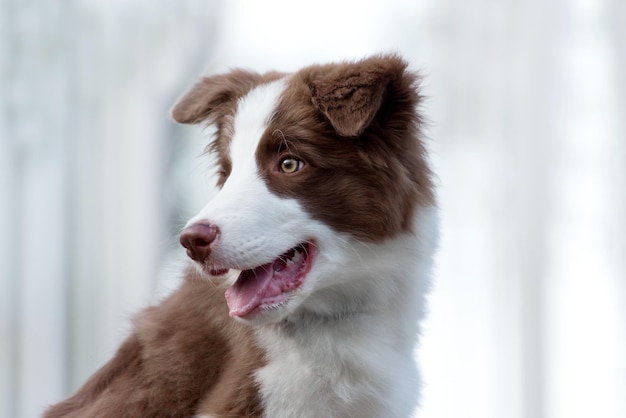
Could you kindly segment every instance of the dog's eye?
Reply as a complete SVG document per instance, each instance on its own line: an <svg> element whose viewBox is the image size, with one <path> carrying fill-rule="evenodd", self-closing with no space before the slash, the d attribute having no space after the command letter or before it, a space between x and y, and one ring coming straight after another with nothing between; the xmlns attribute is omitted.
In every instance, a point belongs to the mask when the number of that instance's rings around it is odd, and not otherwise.
<svg viewBox="0 0 626 418"><path fill-rule="evenodd" d="M279 165L280 167L280 171L287 174L291 174L296 172L302 167L303 163L299 160L295 158L289 157L281 160Z"/></svg>

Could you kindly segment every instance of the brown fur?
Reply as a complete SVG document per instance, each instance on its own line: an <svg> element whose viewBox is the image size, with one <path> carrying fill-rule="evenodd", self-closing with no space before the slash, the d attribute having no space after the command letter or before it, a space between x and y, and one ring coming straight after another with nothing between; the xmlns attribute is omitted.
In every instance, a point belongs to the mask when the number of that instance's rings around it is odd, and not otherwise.
<svg viewBox="0 0 626 418"><path fill-rule="evenodd" d="M110 361L90 378L86 384L73 396L49 409L44 418L69 417L116 417L188 417L202 412L220 416L261 417L260 401L252 374L264 361L262 353L255 345L251 329L230 319L224 297L224 289L202 278L193 270L189 270L181 287L163 302L142 312L135 320L135 328Z"/></svg>
<svg viewBox="0 0 626 418"><path fill-rule="evenodd" d="M350 233L361 239L372 241L381 240L411 229L411 215L416 205L425 207L434 205L434 187L420 131L422 122L416 109L420 104L417 75L407 70L407 63L396 55L381 55L354 62L309 66L290 76L288 88L281 100L257 152L257 160L270 189L277 193L303 200L312 216L342 232ZM204 120L216 124L218 132L209 149L217 155L219 163L218 187L222 185L230 174L231 166L228 153L237 101L254 87L286 76L282 73L272 72L262 75L241 70L235 70L229 73L202 79L176 106L172 112L174 119L182 123L196 123ZM305 169L289 177L275 175L280 159L291 155L305 161ZM356 179L367 175L367 181Z"/></svg>
<svg viewBox="0 0 626 418"><path fill-rule="evenodd" d="M257 151L257 160L270 189L278 194L298 198L312 216L342 232L349 233L365 241L381 240L411 229L411 216L416 205L429 206L434 205L433 186L423 144L418 140L420 121L415 110L419 103L416 75L406 70L406 63L396 56L373 57L356 63L335 64L305 68L293 76ZM287 156L295 157L305 162L304 168L288 177L277 172L278 161Z"/></svg>
<svg viewBox="0 0 626 418"><path fill-rule="evenodd" d="M412 228L411 218L417 206L434 206L433 184L420 137L420 119L415 109L420 103L416 75L408 71L405 62L395 55L372 57L358 62L308 67L288 77L288 86L257 149L257 159L261 174L272 191L280 195L297 198L312 216L336 229L366 241L380 241ZM229 318L224 296L224 290L203 278L194 270L188 270L181 288L157 306L149 308L137 317L134 330L110 362L95 374L75 395L49 409L44 417L184 417L204 413L220 416L261 417L262 407L253 374L266 361L255 343L253 331ZM238 100L256 86L285 76L278 73L259 74L236 69L228 74L203 78L173 107L172 118L181 123L209 122L217 126L216 136L210 147L217 155L220 167L219 185L223 184L232 170L228 152ZM279 160L287 156L305 161L302 169L290 175L278 175Z"/></svg>
<svg viewBox="0 0 626 418"><path fill-rule="evenodd" d="M220 187L231 172L231 164L228 149L228 145L233 133L233 117L237 108L238 100L255 87L261 84L271 82L284 75L277 72L269 72L265 74L260 74L246 70L236 69L228 73L209 77L203 77L185 94L179 100L171 112L172 118L177 122L185 124L193 124L202 122L215 125L217 130L215 140L209 145L209 150L217 155L221 162L218 168L218 184Z"/></svg>

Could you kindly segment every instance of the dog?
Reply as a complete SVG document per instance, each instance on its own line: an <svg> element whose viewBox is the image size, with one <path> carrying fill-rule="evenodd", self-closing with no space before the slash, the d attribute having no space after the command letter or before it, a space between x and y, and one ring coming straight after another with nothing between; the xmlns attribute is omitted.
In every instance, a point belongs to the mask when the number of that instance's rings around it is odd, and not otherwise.
<svg viewBox="0 0 626 418"><path fill-rule="evenodd" d="M181 230L180 241L190 259L179 288L157 305L150 307L135 318L133 331L110 360L71 397L49 408L44 417L268 417L272 418L341 417L410 417L417 406L420 380L414 354L431 279L432 258L437 244L437 210L434 181L421 128L419 77L398 54L374 55L361 60L309 66L293 73L259 73L241 70L201 78L175 105L170 115L178 123L215 125L215 133L209 146L217 164L217 195Z"/></svg>

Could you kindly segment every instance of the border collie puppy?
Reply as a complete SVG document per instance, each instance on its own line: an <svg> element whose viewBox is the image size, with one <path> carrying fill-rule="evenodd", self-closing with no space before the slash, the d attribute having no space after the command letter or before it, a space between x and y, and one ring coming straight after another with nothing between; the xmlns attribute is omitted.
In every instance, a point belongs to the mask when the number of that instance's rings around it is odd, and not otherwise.
<svg viewBox="0 0 626 418"><path fill-rule="evenodd" d="M291 74L273 72L264 74L240 70L200 79L176 104L171 115L178 123L212 123L217 129L209 149L216 155L219 193L185 226L179 239L191 259L179 288L166 299L136 316L133 331L110 361L98 371L73 396L47 410L45 417L226 417L313 418L329 417L370 418L411 417L417 403L420 380L414 356L437 237L437 216L434 187L420 127L418 78L397 55L378 55L360 61L310 66Z"/></svg>

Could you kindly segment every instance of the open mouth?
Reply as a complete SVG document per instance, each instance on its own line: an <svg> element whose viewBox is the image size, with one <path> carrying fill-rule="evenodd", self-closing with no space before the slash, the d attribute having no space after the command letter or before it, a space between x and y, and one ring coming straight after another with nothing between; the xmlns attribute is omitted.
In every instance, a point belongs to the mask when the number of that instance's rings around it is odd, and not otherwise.
<svg viewBox="0 0 626 418"><path fill-rule="evenodd" d="M233 286L226 290L225 295L229 310L230 317L244 317L263 310L269 310L277 308L288 300L289 293L301 286L315 258L316 248L312 243L305 242L300 244L281 255L271 262L251 269L242 271Z"/></svg>

